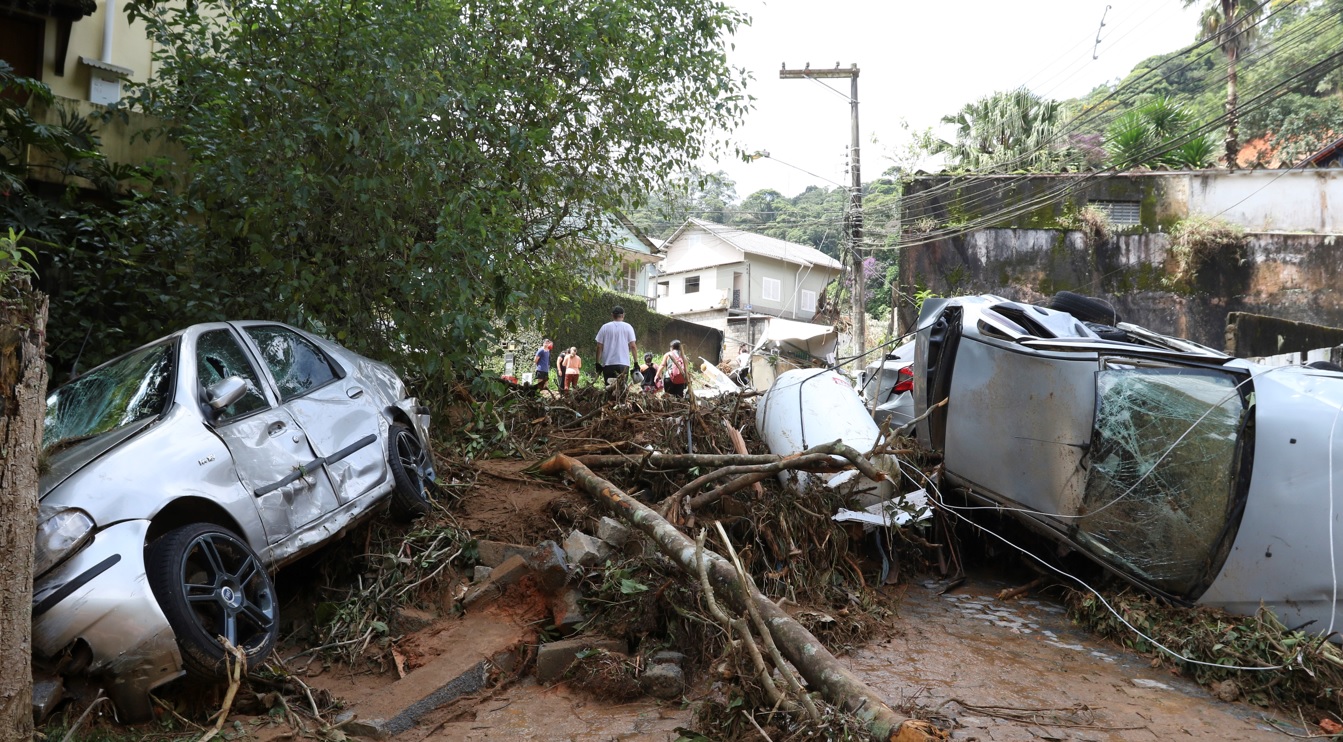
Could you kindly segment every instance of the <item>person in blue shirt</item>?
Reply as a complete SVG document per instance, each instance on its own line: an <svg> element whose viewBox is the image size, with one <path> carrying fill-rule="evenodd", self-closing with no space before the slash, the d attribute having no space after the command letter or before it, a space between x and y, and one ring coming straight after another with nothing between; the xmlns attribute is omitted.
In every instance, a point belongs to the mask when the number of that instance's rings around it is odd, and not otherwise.
<svg viewBox="0 0 1343 742"><path fill-rule="evenodd" d="M550 355L553 345L551 340L545 338L535 355L536 388L541 391L545 390L547 386L550 369Z"/></svg>

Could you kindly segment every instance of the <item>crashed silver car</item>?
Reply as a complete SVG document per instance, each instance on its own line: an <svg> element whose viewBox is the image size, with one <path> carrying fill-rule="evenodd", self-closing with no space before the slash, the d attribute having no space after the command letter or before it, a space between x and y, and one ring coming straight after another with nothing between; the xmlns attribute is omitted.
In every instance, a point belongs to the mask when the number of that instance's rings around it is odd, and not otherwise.
<svg viewBox="0 0 1343 742"><path fill-rule="evenodd" d="M254 667L273 649L278 629L277 602L271 574L280 565L322 545L385 502L400 516L413 517L430 509L427 488L435 474L428 446L428 411L418 404L392 369L311 334L274 322L246 321L194 325L99 366L53 392L47 400L43 447L47 465L42 477L34 572L33 653L39 681L58 682L61 675L91 678L107 690L123 721L148 717L150 690L186 673L206 678L219 677L225 651L218 636L243 650Z"/></svg>
<svg viewBox="0 0 1343 742"><path fill-rule="evenodd" d="M943 453L945 480L979 501L1001 506L1037 531L1078 550L1134 584L1178 602L1203 604L1251 615L1264 603L1289 627L1327 633L1339 629L1337 575L1343 561L1343 469L1335 475L1334 463L1343 464L1343 434L1339 434L1343 373L1327 368L1261 366L1188 341L1120 322L1098 301L1071 295L1051 309L988 296L926 300L918 323L914 369L916 415L934 411L914 427L923 444Z"/></svg>

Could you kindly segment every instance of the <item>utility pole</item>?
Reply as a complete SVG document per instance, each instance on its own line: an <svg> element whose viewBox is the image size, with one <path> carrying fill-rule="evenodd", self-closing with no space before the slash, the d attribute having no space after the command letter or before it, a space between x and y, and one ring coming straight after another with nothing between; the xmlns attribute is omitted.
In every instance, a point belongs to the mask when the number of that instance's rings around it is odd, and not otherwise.
<svg viewBox="0 0 1343 742"><path fill-rule="evenodd" d="M851 182L846 222L854 283L854 287L851 292L852 304L853 330L856 338L858 355L866 354L866 323L865 318L866 292L864 270L864 257L862 248L863 222L858 103L858 80L860 71L856 63L847 69L842 69L837 62L834 69L811 69L809 64L802 69L788 69L785 64L780 72L780 79L821 79L850 78L851 90L849 97L851 109Z"/></svg>

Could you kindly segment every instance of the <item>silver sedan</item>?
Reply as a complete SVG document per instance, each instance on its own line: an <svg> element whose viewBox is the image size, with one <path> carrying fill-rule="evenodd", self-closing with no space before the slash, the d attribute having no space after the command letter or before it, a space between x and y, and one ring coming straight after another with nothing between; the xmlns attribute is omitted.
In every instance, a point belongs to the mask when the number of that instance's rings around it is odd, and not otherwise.
<svg viewBox="0 0 1343 742"><path fill-rule="evenodd" d="M429 510L427 487L435 475L428 445L428 416L392 369L311 334L275 322L247 321L195 325L101 365L53 392L47 401L43 446L48 464L41 481L33 605L34 666L44 678L78 675L101 681L124 720L149 716L149 690L187 673L204 678L219 678L226 650L219 636L245 652L250 667L261 663L274 647L278 629L277 601L271 575L277 567L329 541L386 502L396 514L410 518Z"/></svg>
<svg viewBox="0 0 1343 742"><path fill-rule="evenodd" d="M1049 538L1081 551L1134 584L1178 602L1203 604L1250 615L1266 604L1289 626L1327 634L1343 627L1337 584L1343 555L1343 473L1333 469L1343 458L1340 412L1343 408L1343 374L1337 368L1265 367L1199 345L1121 322L1095 300L1069 295L1062 311L985 296L926 301L919 320L914 367L915 414L931 413L916 425L917 436L943 455L946 480L981 501L1000 506Z"/></svg>

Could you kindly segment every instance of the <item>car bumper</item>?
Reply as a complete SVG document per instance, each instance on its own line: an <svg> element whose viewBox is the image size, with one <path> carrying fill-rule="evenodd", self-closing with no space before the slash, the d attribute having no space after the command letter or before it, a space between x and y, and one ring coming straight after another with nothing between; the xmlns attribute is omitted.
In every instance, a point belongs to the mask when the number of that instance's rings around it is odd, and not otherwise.
<svg viewBox="0 0 1343 742"><path fill-rule="evenodd" d="M34 659L58 666L62 656L81 656L76 645L85 644L89 652L88 675L105 677L108 691L123 721L147 718L150 714L148 691L183 674L182 663L174 634L158 604L146 578L143 551L149 521L138 520L119 523L97 532L90 544L34 583L32 636Z"/></svg>

